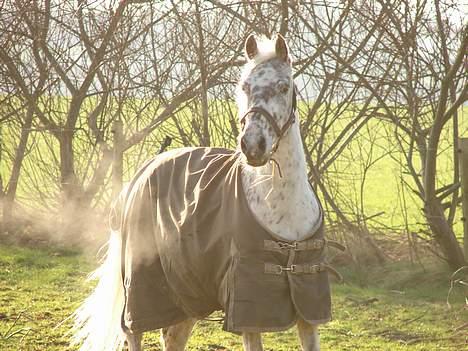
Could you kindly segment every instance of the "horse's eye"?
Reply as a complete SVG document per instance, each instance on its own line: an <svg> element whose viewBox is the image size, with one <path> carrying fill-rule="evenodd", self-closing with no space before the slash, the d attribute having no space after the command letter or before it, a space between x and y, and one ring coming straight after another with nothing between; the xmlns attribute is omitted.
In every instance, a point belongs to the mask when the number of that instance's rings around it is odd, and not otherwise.
<svg viewBox="0 0 468 351"><path fill-rule="evenodd" d="M285 83L279 83L278 89L280 93L285 94L289 91L289 84Z"/></svg>
<svg viewBox="0 0 468 351"><path fill-rule="evenodd" d="M245 82L241 85L243 86L241 87L243 91L247 94L249 93L250 89L250 84L249 84Z"/></svg>

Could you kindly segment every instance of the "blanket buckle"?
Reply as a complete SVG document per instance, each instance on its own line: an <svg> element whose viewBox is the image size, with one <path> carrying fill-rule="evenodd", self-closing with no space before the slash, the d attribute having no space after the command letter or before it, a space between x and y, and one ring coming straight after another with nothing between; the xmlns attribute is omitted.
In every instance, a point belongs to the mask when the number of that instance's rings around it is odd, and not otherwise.
<svg viewBox="0 0 468 351"><path fill-rule="evenodd" d="M285 242L279 242L277 243L280 249L289 249L297 251L298 249L298 242L289 243Z"/></svg>
<svg viewBox="0 0 468 351"><path fill-rule="evenodd" d="M280 265L276 265L274 266L275 270L275 273L279 275L280 275L284 272L296 273L297 271L297 266L295 265L287 266L285 267Z"/></svg>

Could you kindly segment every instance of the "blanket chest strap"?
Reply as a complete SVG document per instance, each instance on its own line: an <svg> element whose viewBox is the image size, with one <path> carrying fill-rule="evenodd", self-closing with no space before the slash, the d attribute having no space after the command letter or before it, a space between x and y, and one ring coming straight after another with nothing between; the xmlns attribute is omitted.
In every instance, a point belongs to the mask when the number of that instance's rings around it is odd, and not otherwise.
<svg viewBox="0 0 468 351"><path fill-rule="evenodd" d="M337 278L339 282L343 282L343 278L340 273L335 270L334 268L327 264L322 262L318 264L307 263L303 264L295 264L288 266L282 266L277 264L269 263L264 263L264 274L271 274L280 275L284 273L299 274L313 274L321 272L326 271L332 274Z"/></svg>
<svg viewBox="0 0 468 351"><path fill-rule="evenodd" d="M344 246L339 243L335 241L323 239L308 239L310 240L300 241L288 242L269 240L264 240L264 250L269 251L275 251L284 252L285 250L304 251L315 250L319 250L323 249L327 245L336 248L343 251L345 250Z"/></svg>

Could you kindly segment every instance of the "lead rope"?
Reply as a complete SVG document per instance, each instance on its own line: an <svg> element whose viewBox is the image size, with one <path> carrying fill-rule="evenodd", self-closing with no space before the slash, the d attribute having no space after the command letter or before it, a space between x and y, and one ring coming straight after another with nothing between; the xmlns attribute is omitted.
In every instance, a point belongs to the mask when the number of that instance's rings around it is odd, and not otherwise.
<svg viewBox="0 0 468 351"><path fill-rule="evenodd" d="M279 162L275 159L271 157L270 158L270 162L273 163L273 177L274 175L274 171L277 166L278 169L280 179L281 178L283 178L282 172L280 166Z"/></svg>

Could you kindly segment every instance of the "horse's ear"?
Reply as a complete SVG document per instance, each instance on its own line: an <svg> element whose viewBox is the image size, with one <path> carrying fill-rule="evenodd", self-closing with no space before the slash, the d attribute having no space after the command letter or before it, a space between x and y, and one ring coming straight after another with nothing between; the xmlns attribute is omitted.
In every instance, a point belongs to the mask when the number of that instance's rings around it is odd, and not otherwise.
<svg viewBox="0 0 468 351"><path fill-rule="evenodd" d="M247 39L245 43L245 47L244 48L246 57L251 60L252 59L258 54L258 49L256 40L254 35L252 34L250 34Z"/></svg>
<svg viewBox="0 0 468 351"><path fill-rule="evenodd" d="M277 56L285 61L289 61L288 50L288 48L285 40L283 36L279 33L277 33L275 45L275 49L276 53Z"/></svg>

